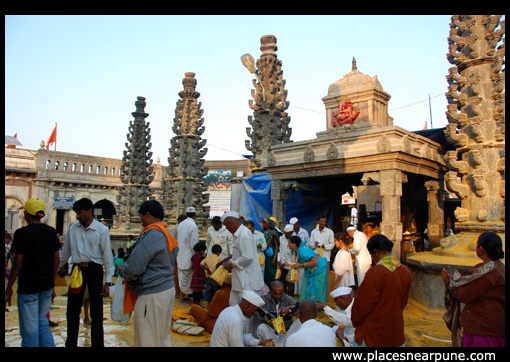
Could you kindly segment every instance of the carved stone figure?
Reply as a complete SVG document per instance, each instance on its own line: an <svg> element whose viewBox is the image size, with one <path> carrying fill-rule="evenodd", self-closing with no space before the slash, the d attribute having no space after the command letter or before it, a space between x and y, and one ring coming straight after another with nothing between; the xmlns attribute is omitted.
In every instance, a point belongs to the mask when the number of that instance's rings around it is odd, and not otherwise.
<svg viewBox="0 0 510 362"><path fill-rule="evenodd" d="M360 110L359 108L353 106L352 102L342 101L338 107L338 112L332 112L332 126L335 127L339 125L349 124L353 124L354 120L359 116Z"/></svg>

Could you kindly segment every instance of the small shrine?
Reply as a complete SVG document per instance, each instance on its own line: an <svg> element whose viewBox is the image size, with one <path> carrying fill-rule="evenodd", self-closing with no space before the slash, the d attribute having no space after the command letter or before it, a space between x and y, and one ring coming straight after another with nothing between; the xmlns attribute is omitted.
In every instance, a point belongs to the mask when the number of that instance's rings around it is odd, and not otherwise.
<svg viewBox="0 0 510 362"><path fill-rule="evenodd" d="M355 58L352 59L352 70L343 77L329 86L327 96L322 98L326 109L326 113L327 131L340 125L353 124L355 120L359 123L366 122L383 126L393 125L393 118L388 115L388 103L391 97L388 93L384 91L382 86L378 79L377 75L373 77L358 71Z"/></svg>

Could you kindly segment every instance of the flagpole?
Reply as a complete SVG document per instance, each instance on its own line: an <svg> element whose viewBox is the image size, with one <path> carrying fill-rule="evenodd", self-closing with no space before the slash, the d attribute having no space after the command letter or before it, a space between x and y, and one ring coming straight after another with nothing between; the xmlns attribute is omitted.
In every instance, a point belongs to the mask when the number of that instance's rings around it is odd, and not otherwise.
<svg viewBox="0 0 510 362"><path fill-rule="evenodd" d="M55 150L56 152L57 138L57 123L55 123Z"/></svg>
<svg viewBox="0 0 510 362"><path fill-rule="evenodd" d="M431 129L433 129L432 120L431 104L431 100L430 95L429 93L429 109L430 119Z"/></svg>

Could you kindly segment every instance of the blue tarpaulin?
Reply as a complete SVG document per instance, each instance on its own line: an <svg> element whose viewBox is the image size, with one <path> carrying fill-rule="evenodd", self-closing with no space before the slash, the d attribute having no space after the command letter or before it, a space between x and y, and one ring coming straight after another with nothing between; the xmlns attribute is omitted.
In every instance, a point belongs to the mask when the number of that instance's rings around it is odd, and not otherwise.
<svg viewBox="0 0 510 362"><path fill-rule="evenodd" d="M299 221L300 226L305 229L310 233L316 227L317 219L320 215L326 215L328 219L328 227L333 229L333 213L334 207L333 200L325 194L324 190L321 186L306 184L300 184L296 191L289 191L289 197L286 203L286 220L282 221L285 225L292 217L297 217ZM254 221L256 229L261 230L261 223L263 218L272 217L273 203L271 199L271 177L269 173L265 173L243 178L241 198L240 213L246 220L250 219Z"/></svg>

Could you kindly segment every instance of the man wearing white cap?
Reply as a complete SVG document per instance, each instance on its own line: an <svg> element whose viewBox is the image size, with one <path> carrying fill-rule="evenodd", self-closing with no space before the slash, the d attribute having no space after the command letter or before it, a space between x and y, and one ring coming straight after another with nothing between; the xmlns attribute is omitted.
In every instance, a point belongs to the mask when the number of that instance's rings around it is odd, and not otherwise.
<svg viewBox="0 0 510 362"><path fill-rule="evenodd" d="M294 230L292 224L287 224L284 229L284 234L280 238L280 246L278 256L278 263L280 267L282 272L281 279L284 284L286 294L287 294L293 297L294 295L294 282L288 282L286 279L287 274L289 273L293 266L296 262L296 255L292 253L288 245L289 240L292 235Z"/></svg>
<svg viewBox="0 0 510 362"><path fill-rule="evenodd" d="M335 305L335 309L333 309L318 300L316 309L324 311L326 315L334 321L335 325L333 329L335 332L343 325L343 343L345 347L351 347L355 336L355 329L352 324L351 319L351 311L357 287L353 286L354 287L341 287L337 288L330 293L330 296L334 299Z"/></svg>
<svg viewBox="0 0 510 362"><path fill-rule="evenodd" d="M196 211L194 207L188 207L186 210L186 214L187 218L178 224L177 235L177 241L179 245L179 249L177 257L179 287L180 289L179 304L192 304L187 297L187 295L192 294L191 281L194 269L191 259L195 253L193 248L199 241L198 227L195 222L196 215Z"/></svg>
<svg viewBox="0 0 510 362"><path fill-rule="evenodd" d="M222 222L229 232L233 234L232 258L222 264L227 270L232 271L232 289L230 297L230 306L236 305L241 299L241 294L243 291L250 290L260 294L264 284L261 272L254 239L253 235L250 230L240 223L240 216L238 212L234 211L227 211L222 217Z"/></svg>
<svg viewBox="0 0 510 362"><path fill-rule="evenodd" d="M254 316L258 309L265 304L261 297L256 293L250 290L243 290L240 302L223 310L220 314L216 322L211 336L210 343L210 347L240 347L264 345L269 340L261 340L254 338L252 334L248 332L248 319Z"/></svg>
<svg viewBox="0 0 510 362"><path fill-rule="evenodd" d="M368 239L364 233L356 229L353 225L349 225L347 229L347 233L352 240L353 238L353 247L348 250L355 255L357 272L358 286L361 285L367 270L371 267L372 259L369 252L367 248Z"/></svg>
<svg viewBox="0 0 510 362"><path fill-rule="evenodd" d="M296 217L292 217L289 222L293 227L294 232L293 232L292 236L296 235L300 237L302 241L304 241L308 243L310 241L310 237L307 230L304 229L300 227L299 222L299 221Z"/></svg>
<svg viewBox="0 0 510 362"><path fill-rule="evenodd" d="M293 227L294 231L292 235L292 236L296 236L300 237L302 241L304 241L308 244L310 240L310 237L308 231L300 227L299 221L296 217L292 217L289 222ZM304 277L304 268L299 268L298 271L298 280L295 284L295 293L298 294L300 293L302 281Z"/></svg>

